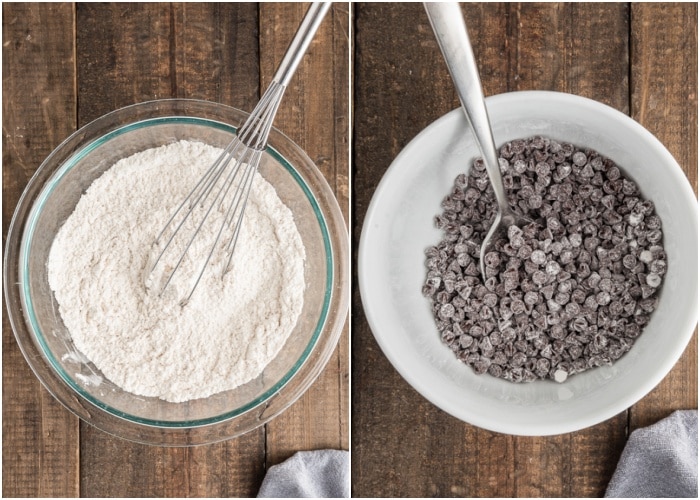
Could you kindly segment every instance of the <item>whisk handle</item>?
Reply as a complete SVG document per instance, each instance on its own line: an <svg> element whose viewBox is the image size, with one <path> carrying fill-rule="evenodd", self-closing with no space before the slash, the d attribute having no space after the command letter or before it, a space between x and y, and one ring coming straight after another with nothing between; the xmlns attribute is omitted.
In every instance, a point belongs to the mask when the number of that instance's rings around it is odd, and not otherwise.
<svg viewBox="0 0 700 500"><path fill-rule="evenodd" d="M273 80L286 88L289 83L298 65L305 53L319 26L330 7L333 2L314 2L310 6L301 24L289 46L282 61L279 66Z"/></svg>

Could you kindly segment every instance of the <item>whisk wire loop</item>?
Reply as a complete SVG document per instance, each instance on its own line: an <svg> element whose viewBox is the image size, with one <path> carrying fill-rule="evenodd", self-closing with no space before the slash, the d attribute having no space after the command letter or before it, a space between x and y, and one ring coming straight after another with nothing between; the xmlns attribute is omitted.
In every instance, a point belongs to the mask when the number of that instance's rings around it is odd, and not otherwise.
<svg viewBox="0 0 700 500"><path fill-rule="evenodd" d="M181 234L197 207L206 207L205 211L185 241L181 251L173 266L164 266L160 289L161 295L172 281L216 206L223 216L214 240L203 263L199 266L189 291L181 301L181 305L186 304L190 299L228 228L231 237L222 246L225 256L225 264L222 269L222 277L230 269L235 248L241 230L243 217L252 186L254 177L267 142L274 118L285 90L284 86L273 82L253 112L237 132L236 136L207 171L176 210L155 241L155 245L159 252L149 271L149 275L154 272L165 255L174 243L177 236Z"/></svg>
<svg viewBox="0 0 700 500"><path fill-rule="evenodd" d="M209 205L204 215L196 226L196 228L187 242L178 260L162 286L163 291L168 286L188 253L194 241L204 226L210 214L216 205L219 198L223 200L239 169L236 165L233 170L228 174L228 178L219 188L218 192L215 194L213 202ZM217 169L206 184L201 193L194 199L189 201L189 209L177 226L162 250L159 259L164 254L173 242L176 236L189 217L193 210L200 204L202 200L208 198L214 189L222 175L227 165L230 161L230 157L223 160L221 163L222 168ZM217 244L223 229L223 223L222 228L218 234L209 256L202 267L202 271L208 262L211 255ZM191 297L191 293L201 277L201 272L192 290L184 300L186 302Z"/></svg>
<svg viewBox="0 0 700 500"><path fill-rule="evenodd" d="M146 286L152 289L154 281L160 295L165 291L193 248L199 249L188 260L187 269L194 268L192 281L179 304L184 305L189 301L218 248L224 252L222 259L215 260L223 262L222 277L231 269L233 255L243 224L243 218L259 164L267 143L274 119L290 79L327 11L330 7L331 2L315 2L310 6L271 83L246 121L237 131L235 136L177 208L155 240L145 278ZM207 241L206 257L203 263L197 265L195 255L202 254L202 244L194 243L206 225L210 230L206 234L213 239L213 243Z"/></svg>
<svg viewBox="0 0 700 500"><path fill-rule="evenodd" d="M227 272L233 253L231 242L237 239L242 223L243 214L256 168L252 167L256 160L245 161L243 156L234 166L221 188L210 209L218 203L221 212L225 213L213 244L193 283L188 295L180 302L183 306L190 299L201 279L220 241L225 229L231 226L234 217L238 214L234 228L232 238L226 247L226 252L230 253L222 272L222 277ZM240 172L244 172L236 186L232 201L229 206L225 207L224 201L236 178ZM243 154L258 155L262 153L252 150L245 150ZM243 209L237 209L243 199Z"/></svg>
<svg viewBox="0 0 700 500"><path fill-rule="evenodd" d="M174 228L169 234L168 239L162 247L158 255L149 267L148 273L152 273L172 243L174 238L197 205L201 203L203 198L205 198L214 186L221 175L228 162L231 155L235 154L236 150L240 146L240 142L234 140L230 143L177 208L157 237L154 243L154 248L158 248L160 245L169 228ZM184 210L186 210L183 217L176 224L176 217Z"/></svg>
<svg viewBox="0 0 700 500"><path fill-rule="evenodd" d="M234 210L231 214L231 220L228 221L229 225L237 209L237 207L241 200L243 204L239 213L238 217L232 237L226 249L228 257L227 261L223 269L223 275L230 270L234 249L239 236L242 223L242 218L248 202L250 191L252 187L254 175L256 169L248 168L247 171L247 176L244 182L246 192L243 197L239 199ZM260 155L261 151L256 151L255 154Z"/></svg>

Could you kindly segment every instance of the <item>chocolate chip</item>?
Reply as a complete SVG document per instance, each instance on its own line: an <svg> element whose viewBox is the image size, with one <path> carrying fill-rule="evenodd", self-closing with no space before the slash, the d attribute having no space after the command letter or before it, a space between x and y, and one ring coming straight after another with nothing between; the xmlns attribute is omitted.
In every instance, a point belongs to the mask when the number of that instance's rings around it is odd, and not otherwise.
<svg viewBox="0 0 700 500"><path fill-rule="evenodd" d="M651 287L656 288L660 286L662 281L660 276L655 273L651 273L646 276L646 284Z"/></svg>
<svg viewBox="0 0 700 500"><path fill-rule="evenodd" d="M546 261L546 253L541 250L535 250L531 253L530 258L530 260L534 263L538 265L543 265Z"/></svg>
<svg viewBox="0 0 700 500"><path fill-rule="evenodd" d="M586 164L587 160L586 154L580 151L576 151L572 156L572 161L575 165L579 166L583 166Z"/></svg>
<svg viewBox="0 0 700 500"><path fill-rule="evenodd" d="M655 260L650 263L649 269L651 272L661 276L665 274L667 266L665 261L658 259L660 260Z"/></svg>

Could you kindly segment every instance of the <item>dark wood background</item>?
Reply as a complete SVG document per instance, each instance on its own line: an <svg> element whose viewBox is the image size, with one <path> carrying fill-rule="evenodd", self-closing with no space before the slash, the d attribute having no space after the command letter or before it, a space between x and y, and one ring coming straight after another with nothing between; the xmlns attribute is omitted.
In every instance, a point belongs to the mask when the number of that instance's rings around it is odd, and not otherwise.
<svg viewBox="0 0 700 500"><path fill-rule="evenodd" d="M3 247L11 217L24 186L45 157L74 130L103 114L126 105L147 100L176 97L207 99L250 111L269 81L306 9L306 4L200 3L130 3L108 4L80 3L3 3ZM349 447L349 339L347 326L328 367L305 395L277 419L239 438L213 445L190 448L155 448L123 441L84 424L55 401L31 373L16 344L7 317L3 313L3 496L139 496L255 496L267 469L301 450ZM349 51L349 4L340 2L328 14L288 90L275 123L310 155L328 180L348 221Z"/></svg>
<svg viewBox="0 0 700 500"><path fill-rule="evenodd" d="M652 393L628 410L590 429L547 438L517 437L490 432L467 425L436 408L414 391L396 372L378 348L363 314L359 292L354 286L352 306L352 487L354 496L577 497L602 496L630 432L669 415L674 409L697 408L697 334L674 369ZM462 5L487 95L529 89L564 91L596 99L634 117L657 136L679 161L697 194L697 4L630 4L484 3ZM356 250L364 217L376 185L395 156L423 127L460 105L421 4L358 4L354 4L353 242Z"/></svg>

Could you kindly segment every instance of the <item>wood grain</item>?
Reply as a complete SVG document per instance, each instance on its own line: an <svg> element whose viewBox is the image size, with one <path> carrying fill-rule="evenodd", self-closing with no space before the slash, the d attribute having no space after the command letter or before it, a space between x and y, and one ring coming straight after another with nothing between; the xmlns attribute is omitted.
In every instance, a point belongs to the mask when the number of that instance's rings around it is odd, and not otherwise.
<svg viewBox="0 0 700 500"><path fill-rule="evenodd" d="M3 4L3 247L15 206L29 179L48 153L76 128L75 56L73 47L74 7L68 4ZM3 308L3 340L2 344L3 384L3 496L76 496L78 492L78 419L65 410L39 383L24 360L12 333L7 314Z"/></svg>
<svg viewBox="0 0 700 500"><path fill-rule="evenodd" d="M165 448L132 443L113 437L89 426L82 426L81 431L81 497L249 497L255 495L264 476L264 432L253 431L236 439L215 444L188 448Z"/></svg>
<svg viewBox="0 0 700 500"><path fill-rule="evenodd" d="M78 3L76 15L76 38L79 100L79 122L81 126L106 113L137 102L172 97L175 82L171 79L170 50L170 9L167 4L153 3L106 4L90 3Z"/></svg>
<svg viewBox="0 0 700 500"><path fill-rule="evenodd" d="M275 121L275 126L299 144L328 179L334 179L333 187L339 203L347 216L347 189L338 189L348 176L348 157L346 148L348 132L348 86L343 83L348 81L348 7L342 4L333 6L321 25L286 92ZM349 406L347 386L342 389L348 373L347 357L348 333L347 327L326 368L307 392L285 412L267 424L267 465L274 465L288 458L296 451L326 448L349 449L347 418ZM260 12L261 35L260 39L261 83L265 88L270 81L308 7L306 3L263 3Z"/></svg>
<svg viewBox="0 0 700 500"><path fill-rule="evenodd" d="M594 99L609 105L623 112L627 112L629 103L628 80L629 67L628 24L628 10L625 4L567 3L509 3L507 40L509 49L507 55L510 65L508 77L508 90L551 90L571 93Z"/></svg>
<svg viewBox="0 0 700 500"><path fill-rule="evenodd" d="M260 69L258 36L259 28L258 6L253 3L242 3L233 7L224 3L175 3L171 5L172 43L171 71L174 82L173 97L210 100L251 112L260 95L259 76Z"/></svg>
<svg viewBox="0 0 700 500"><path fill-rule="evenodd" d="M357 496L464 496L487 497L533 496L578 497L603 496L630 431L629 420L650 423L674 408L697 407L697 377L696 340L690 347L667 382L633 408L591 428L553 437L520 437L498 434L466 425L436 409L412 389L390 365L375 342L362 310L358 289L353 293L353 409L352 414L353 494ZM691 5L674 6L576 3L483 3L462 5L486 94L533 89L568 92L595 99L634 116L640 94L662 101L653 120L673 138L688 137L687 143L675 145L688 151L697 151L697 6ZM358 3L355 7L353 186L353 243L356 250L364 216L375 188L391 161L421 129L459 104L421 5ZM655 73L656 83L646 83L643 91L629 82L639 85L642 58L655 70L644 69L645 79ZM697 156L688 156L686 172L696 188ZM673 112L677 125L667 126L668 114ZM681 70L669 70L680 67L680 58L688 59ZM686 49L684 55L676 54L675 47ZM642 30L643 15L647 20L646 32ZM660 24L658 10L666 11ZM683 100L691 102L681 111Z"/></svg>
<svg viewBox="0 0 700 500"><path fill-rule="evenodd" d="M698 107L697 24L697 3L656 4L636 4L632 5L632 30L631 115L656 136L673 155L683 169L697 197L698 154L697 111ZM679 361L659 386L632 408L630 422L631 430L654 423L677 409L698 408L697 331ZM660 26L674 26L674 29L659 29Z"/></svg>

